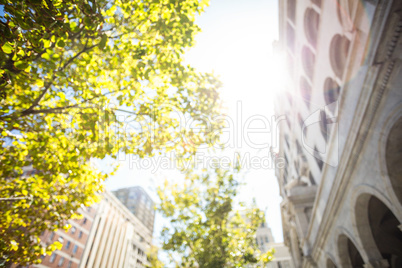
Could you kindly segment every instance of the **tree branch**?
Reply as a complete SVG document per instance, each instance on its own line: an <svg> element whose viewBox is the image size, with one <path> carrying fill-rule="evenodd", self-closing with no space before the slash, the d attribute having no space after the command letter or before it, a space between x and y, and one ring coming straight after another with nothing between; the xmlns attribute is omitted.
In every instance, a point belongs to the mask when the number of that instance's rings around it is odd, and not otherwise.
<svg viewBox="0 0 402 268"><path fill-rule="evenodd" d="M23 115L29 114L29 112L33 111L34 107L38 105L41 100L47 92L53 83L56 77L55 74L57 72L54 72L51 79L50 80L46 85L41 94L37 97L29 108L22 112ZM74 56L69 59L63 66L56 71L58 72L62 71L76 59L82 54L87 51L97 46L99 44L97 44L89 47L86 46L86 44L83 50L82 50Z"/></svg>
<svg viewBox="0 0 402 268"><path fill-rule="evenodd" d="M44 114L56 113L58 114L62 113L66 113L64 110L72 108L81 109L97 109L94 107L79 107L78 108L79 104L75 104L75 105L66 106L62 107L58 107L46 109L25 111L20 114L24 116L26 115L37 114L45 113Z"/></svg>

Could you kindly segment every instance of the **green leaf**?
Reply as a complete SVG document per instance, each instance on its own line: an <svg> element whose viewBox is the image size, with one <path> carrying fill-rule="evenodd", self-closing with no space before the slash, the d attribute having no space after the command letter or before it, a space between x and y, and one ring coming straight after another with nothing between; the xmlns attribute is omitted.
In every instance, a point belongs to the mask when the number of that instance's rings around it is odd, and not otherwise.
<svg viewBox="0 0 402 268"><path fill-rule="evenodd" d="M57 46L62 48L65 47L65 42L61 39L57 42Z"/></svg>
<svg viewBox="0 0 402 268"><path fill-rule="evenodd" d="M49 48L51 45L51 41L46 39L44 39L43 42L45 48Z"/></svg>
<svg viewBox="0 0 402 268"><path fill-rule="evenodd" d="M107 35L103 35L101 40L98 46L99 46L99 47L102 51L106 45L108 37L107 39Z"/></svg>
<svg viewBox="0 0 402 268"><path fill-rule="evenodd" d="M0 120L1 133L10 133L17 130L19 135L13 136L9 146L3 146L0 158L0 188L4 196L26 195L33 199L22 199L15 202L0 202L0 230L9 230L1 235L0 246L3 256L7 255L10 262L25 265L40 261L39 257L45 252L50 253L58 247L46 246L37 239L42 231L52 232L73 217L82 204L89 206L100 199L97 193L102 192L104 180L113 172L105 174L91 164L91 159L117 158L119 151L143 157L173 151L182 158L192 156L201 144L207 144L209 136L205 133L192 133L189 142L171 142L184 135L177 119L171 119L170 112L177 109L193 119L219 116L220 112L219 90L220 82L212 75L200 73L183 63L183 54L190 45L198 28L191 19L184 23L180 19L180 13L185 13L187 18L193 18L198 12L198 0L179 0L182 11L168 1L155 3L151 1L114 1L108 10L100 9L101 3L91 6L84 1L38 0L20 2L6 0L9 22L4 24L4 37L0 49L15 59L13 65L4 65L1 74L6 80L6 91L0 94L4 115L10 114L12 121L5 123ZM193 218L196 226L201 222L194 191L181 193L185 201L166 205L166 213L188 210L188 215L183 215L174 222L189 223ZM182 232L177 235L178 241L187 241L185 235L206 235L206 229L200 228L199 232L190 228L192 232ZM44 171L20 179L26 166L31 166L38 171ZM125 120L134 117L141 127L127 128ZM217 123L211 132L215 137L222 125ZM39 210L41 214L41 221L33 221ZM229 210L229 206L221 207L222 215ZM21 236L21 228L25 224L27 233ZM217 225L211 222L210 230L218 230ZM27 16L31 9L36 11L34 16ZM28 116L20 116L20 110L25 110ZM114 39L104 33L110 29ZM15 183L10 183L6 178L15 178ZM216 214L211 213L211 219L217 219ZM19 243L14 249L12 241ZM168 24L162 23L161 15ZM213 193L219 194L215 186ZM43 3L50 5L48 10ZM152 24L151 17L157 22ZM36 105L34 100L41 100ZM122 114L128 118L121 119Z"/></svg>
<svg viewBox="0 0 402 268"><path fill-rule="evenodd" d="M18 69L22 70L26 69L29 65L27 62L23 61L18 61L14 63L14 66Z"/></svg>
<svg viewBox="0 0 402 268"><path fill-rule="evenodd" d="M43 53L45 54L42 54L41 58L42 56L42 58L47 60L50 61L51 59L50 55L47 53Z"/></svg>
<svg viewBox="0 0 402 268"><path fill-rule="evenodd" d="M6 42L2 47L2 51L7 54L11 54L13 50L13 48L9 42Z"/></svg>

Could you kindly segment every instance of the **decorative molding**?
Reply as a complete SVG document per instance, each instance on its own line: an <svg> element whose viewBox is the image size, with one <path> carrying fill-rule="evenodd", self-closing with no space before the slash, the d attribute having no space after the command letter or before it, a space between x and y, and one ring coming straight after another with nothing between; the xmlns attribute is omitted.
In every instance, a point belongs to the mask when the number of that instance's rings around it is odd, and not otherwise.
<svg viewBox="0 0 402 268"><path fill-rule="evenodd" d="M370 82L368 86L372 90L367 101L361 100L359 106L362 105L364 116L360 119L356 119L353 121L362 121L353 123L353 128L349 132L349 144L352 145L347 158L344 158L343 162L345 166L339 166L336 176L338 179L338 184L334 184L327 203L324 213L321 224L319 225L317 234L314 241L313 252L314 257L319 255L318 251L323 245L324 241L328 234L328 231L332 223L328 219L330 215L336 216L339 212L340 205L346 192L345 190L350 181L349 179L355 170L354 168L360 157L360 153L363 149L367 138L369 134L379 106L387 87L390 77L395 65L396 61L393 59L378 65L371 66L366 75L366 80L362 88L367 88L367 81L373 81L370 75L370 68L381 78L379 83L371 84ZM385 16L378 24L384 26L387 17ZM401 31L401 26L394 30L399 36ZM311 237L312 227L311 223L307 237ZM380 8L380 11L389 10L390 6ZM321 187L317 198L318 200L321 192ZM314 208L317 206L318 201L316 200ZM376 49L381 45L378 43ZM315 217L315 210L312 217ZM362 94L367 94L367 92L362 92ZM371 54L375 57L376 53ZM386 3L390 5L393 3ZM353 129L357 130L356 133Z"/></svg>
<svg viewBox="0 0 402 268"><path fill-rule="evenodd" d="M399 39L401 35L402 29L402 18L399 13L398 16L399 16L399 20L395 28L395 30L393 34L389 44L388 43L388 48L386 53L387 59L390 59L392 56L393 52L394 52Z"/></svg>

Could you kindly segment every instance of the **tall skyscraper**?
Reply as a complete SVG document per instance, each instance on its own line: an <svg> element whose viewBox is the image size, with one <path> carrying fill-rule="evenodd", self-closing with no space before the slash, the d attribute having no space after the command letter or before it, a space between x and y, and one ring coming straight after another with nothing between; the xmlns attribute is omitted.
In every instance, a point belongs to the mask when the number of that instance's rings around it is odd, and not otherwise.
<svg viewBox="0 0 402 268"><path fill-rule="evenodd" d="M142 187L138 186L134 186L136 187L123 188L112 192L128 209L130 211L153 233L155 213L154 204L152 200Z"/></svg>
<svg viewBox="0 0 402 268"><path fill-rule="evenodd" d="M280 124L280 147L273 154L277 164L276 172L283 201L281 205L284 239L291 252L296 267L402 267L402 86L402 0L336 0L332 1L314 0L279 0L280 33L279 46L286 56L289 73L285 92L279 95L276 101L276 114L283 119Z"/></svg>
<svg viewBox="0 0 402 268"><path fill-rule="evenodd" d="M149 265L146 254L152 243L152 232L135 216L111 193L105 191L104 197L100 204L89 236L88 241L82 256L79 268L104 267L127 268L140 268Z"/></svg>

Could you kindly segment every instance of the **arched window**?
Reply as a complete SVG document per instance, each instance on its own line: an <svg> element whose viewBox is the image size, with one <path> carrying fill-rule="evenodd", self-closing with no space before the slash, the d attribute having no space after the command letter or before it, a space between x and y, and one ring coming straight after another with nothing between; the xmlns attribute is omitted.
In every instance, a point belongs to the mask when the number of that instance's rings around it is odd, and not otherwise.
<svg viewBox="0 0 402 268"><path fill-rule="evenodd" d="M383 258L387 260L390 265L390 268L402 267L402 232L398 227L400 224L395 216L388 207L377 198L373 196L370 198L368 210L369 212L369 221L374 239L381 254Z"/></svg>
<svg viewBox="0 0 402 268"><path fill-rule="evenodd" d="M390 268L398 267L402 267L402 233L399 228L400 223L391 210L378 198L370 194L365 193L359 196L355 205L356 221L359 234L362 240L363 247L371 258L379 260L386 260L388 263Z"/></svg>
<svg viewBox="0 0 402 268"><path fill-rule="evenodd" d="M329 105L329 109L330 109L333 113L336 106L337 105L330 105L331 104L332 104L338 100L339 95L340 91L340 87L337 83L336 81L335 81L331 78L327 78L324 83L324 98L327 105Z"/></svg>
<svg viewBox="0 0 402 268"><path fill-rule="evenodd" d="M298 140L296 138L296 144L297 152L298 154L302 154L303 152L303 150Z"/></svg>
<svg viewBox="0 0 402 268"><path fill-rule="evenodd" d="M323 110L321 110L320 113L320 129L321 133L325 140L327 142L330 135L330 124L332 124L333 123L331 119L327 117L327 113Z"/></svg>
<svg viewBox="0 0 402 268"><path fill-rule="evenodd" d="M291 126L291 123L289 118L290 116L288 113L285 118L286 118L286 122L290 130L291 128L292 130Z"/></svg>
<svg viewBox="0 0 402 268"><path fill-rule="evenodd" d="M322 161L321 156L319 152L317 147L315 145L314 150L314 157L317 164L320 170L321 172L323 167L324 162Z"/></svg>
<svg viewBox="0 0 402 268"><path fill-rule="evenodd" d="M360 253L354 244L347 236L343 234L339 236L338 241L338 251L341 263L341 267L345 267L362 268L364 267L364 263L363 258L362 258Z"/></svg>
<svg viewBox="0 0 402 268"><path fill-rule="evenodd" d="M308 47L304 46L302 50L302 63L305 74L312 80L314 71L315 57L315 56L311 50Z"/></svg>
<svg viewBox="0 0 402 268"><path fill-rule="evenodd" d="M402 165L401 161L402 157L402 116L394 125L389 133L387 142L386 147L386 162L388 174L394 191L400 203L402 204Z"/></svg>
<svg viewBox="0 0 402 268"><path fill-rule="evenodd" d="M284 134L284 137L287 147L290 148L289 140L289 136L286 134Z"/></svg>
<svg viewBox="0 0 402 268"><path fill-rule="evenodd" d="M338 77L342 79L345 67L349 49L350 43L350 41L344 36L337 34L332 38L330 46L330 60L331 66L334 72Z"/></svg>
<svg viewBox="0 0 402 268"><path fill-rule="evenodd" d="M300 92L303 99L308 109L310 107L310 103L312 91L312 89L309 83L306 78L302 77L300 79Z"/></svg>
<svg viewBox="0 0 402 268"><path fill-rule="evenodd" d="M326 267L329 268L336 268L336 266L332 260L328 258L327 260Z"/></svg>
<svg viewBox="0 0 402 268"><path fill-rule="evenodd" d="M288 0L287 3L287 8L288 18L293 22L295 22L296 8L296 0Z"/></svg>
<svg viewBox="0 0 402 268"><path fill-rule="evenodd" d="M299 124L302 129L304 125L304 122L303 118L299 112L297 115Z"/></svg>
<svg viewBox="0 0 402 268"><path fill-rule="evenodd" d="M307 8L305 12L304 19L304 28L307 40L309 41L309 43L315 47L317 43L318 32L319 28L320 17L318 13L313 9L311 8Z"/></svg>

